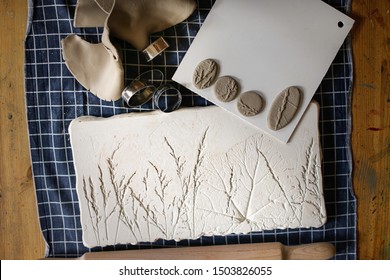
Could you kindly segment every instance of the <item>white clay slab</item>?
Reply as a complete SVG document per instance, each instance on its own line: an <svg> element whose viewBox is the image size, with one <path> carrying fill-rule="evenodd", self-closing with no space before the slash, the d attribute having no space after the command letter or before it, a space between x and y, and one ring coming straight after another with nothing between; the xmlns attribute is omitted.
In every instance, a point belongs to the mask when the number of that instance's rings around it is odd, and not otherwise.
<svg viewBox="0 0 390 280"><path fill-rule="evenodd" d="M71 122L70 131L76 174L84 244L89 247L152 241L160 238L169 240L194 239L202 236L221 235L275 229L322 226L327 221L323 195L318 127L318 106L313 103L309 107L289 144L283 144L216 106L201 108L182 109L169 114L159 112L147 113L132 113L107 119L90 117L81 117Z"/></svg>
<svg viewBox="0 0 390 280"><path fill-rule="evenodd" d="M353 20L320 0L217 0L173 77L174 80L217 105L236 115L283 142L287 142L290 137L342 44L353 25ZM237 108L237 100L227 103L219 101L214 94L214 86L201 90L196 88L192 82L193 73L198 63L209 58L216 60L220 67L220 76L231 76L238 80L241 86L241 93L248 91L257 91L264 98L265 106L261 114L249 118L241 115ZM297 86L303 93L299 110L289 125L279 131L274 131L269 128L267 122L269 111L276 96L289 86Z"/></svg>

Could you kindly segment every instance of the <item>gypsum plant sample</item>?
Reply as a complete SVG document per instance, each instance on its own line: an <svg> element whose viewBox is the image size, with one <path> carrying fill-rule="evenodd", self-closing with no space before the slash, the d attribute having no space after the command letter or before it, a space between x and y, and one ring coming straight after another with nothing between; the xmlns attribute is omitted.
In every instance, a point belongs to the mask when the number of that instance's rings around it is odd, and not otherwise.
<svg viewBox="0 0 390 280"><path fill-rule="evenodd" d="M76 174L84 244L89 247L154 241L158 239L177 240L198 238L202 236L223 235L275 229L319 227L325 223L326 215L323 194L318 128L318 106L312 103L288 145L280 142L217 107L181 109L168 115L160 112L146 113L133 113L112 118L81 117L71 122L70 131Z"/></svg>

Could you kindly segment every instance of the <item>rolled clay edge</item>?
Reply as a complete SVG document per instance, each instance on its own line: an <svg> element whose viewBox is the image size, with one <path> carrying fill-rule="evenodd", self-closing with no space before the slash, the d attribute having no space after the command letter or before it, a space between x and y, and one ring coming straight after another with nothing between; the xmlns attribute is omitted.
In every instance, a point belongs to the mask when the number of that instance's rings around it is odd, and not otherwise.
<svg viewBox="0 0 390 280"><path fill-rule="evenodd" d="M120 46L114 44L111 40L111 29L108 25L109 19L115 7L116 0L111 0L111 6L109 11L108 12L108 16L105 21L102 36L102 43L105 47L109 53L111 53L114 59L117 60L122 60L122 56L120 51L119 50L121 49Z"/></svg>
<svg viewBox="0 0 390 280"><path fill-rule="evenodd" d="M114 4L112 10L108 16L106 23L105 28L109 27L111 31L111 35L119 39L123 40L127 42L137 49L138 51L142 51L150 45L149 34L160 32L166 29L176 25L185 20L195 11L196 7L196 2L193 0L185 0L186 5L184 5L185 9L178 14L174 18L169 18L158 28L153 24L150 26L140 26L136 29L131 32L127 30L124 32L120 32L121 28L114 27L120 25L116 20L115 14L118 12L122 12L122 8ZM164 5L164 1L158 1L157 4L160 5Z"/></svg>
<svg viewBox="0 0 390 280"><path fill-rule="evenodd" d="M150 43L149 34L162 31L179 23L187 19L196 9L196 2L193 0L184 0L183 3L184 10L172 18L168 18L160 28L155 28L155 25L138 28L132 32L120 32L121 28L117 28L114 26L121 26L120 22L116 22L116 14L124 11L117 5L115 0L104 1L100 0L79 0L77 4L74 22L74 27L99 27L110 28L113 36L123 40L131 44L139 51L144 50ZM156 5L164 5L164 1L158 1ZM103 44L107 45L107 41Z"/></svg>
<svg viewBox="0 0 390 280"><path fill-rule="evenodd" d="M124 87L124 72L122 63L119 58L115 59L112 55L102 43L96 44L92 44L73 34L68 36L61 41L63 58L68 69L79 83L86 89L98 97L106 101L115 101L121 98L121 93ZM99 66L98 63L103 64Z"/></svg>
<svg viewBox="0 0 390 280"><path fill-rule="evenodd" d="M111 31L111 17L115 12L115 8L119 9L121 7L116 7L116 1L112 0L111 4L111 8L108 15L103 11L106 15L104 21L104 28L102 38L102 43L98 44L89 44L76 35L67 37L61 42L63 51L63 56L67 67L79 83L84 87L100 98L107 101L115 101L121 97L121 92L124 87L123 66L121 62L121 55L117 48L112 42L110 37ZM170 22L162 27L160 31L184 20L190 16L196 8L196 3L192 0L187 0L186 12L179 14L182 16L174 24ZM86 5L92 7L95 12L97 8L101 11L103 2L99 3L89 0L83 0L78 2L80 10ZM137 45L133 42L127 41L140 50L144 49L148 44L148 36L149 32L146 32L140 41L146 46ZM101 66L91 66L91 61L87 60L95 60L104 64ZM72 53L71 49L74 49L79 59L72 59ZM87 68L88 64L91 67L98 68L97 72ZM82 55L79 51L83 49L90 49ZM107 57L102 50L103 47L107 53ZM105 73L110 70L113 73ZM100 59L101 55L105 58ZM95 74L97 77L90 76ZM79 49L77 45L81 46ZM118 38L122 39L119 35Z"/></svg>
<svg viewBox="0 0 390 280"><path fill-rule="evenodd" d="M115 1L116 0L94 0L95 3L108 15L112 9L113 5Z"/></svg>
<svg viewBox="0 0 390 280"><path fill-rule="evenodd" d="M196 1L192 0L187 0L188 5L186 7L188 8L184 11L182 11L179 15L181 16L174 21L169 23L168 24L156 30L148 30L147 34L153 33L160 32L166 29L176 25L182 22L187 19L193 14L197 7ZM149 44L150 43L148 39L144 46L139 49L140 50L142 50L146 48ZM159 1L160 4L163 1Z"/></svg>
<svg viewBox="0 0 390 280"><path fill-rule="evenodd" d="M180 16L176 21L172 22L166 26L161 28L160 29L156 31L152 30L149 32L160 32L172 26L174 26L182 22L187 19L193 14L197 7L197 5L196 1L192 0L187 0L187 9L179 14ZM161 2L160 0L159 3Z"/></svg>
<svg viewBox="0 0 390 280"><path fill-rule="evenodd" d="M73 22L73 26L78 28L97 27L103 27L107 18L109 14L104 10L102 8L96 1L92 0L78 0L77 3Z"/></svg>
<svg viewBox="0 0 390 280"><path fill-rule="evenodd" d="M111 36L125 41L129 43L139 51L141 51L146 48L149 44L149 36L145 30L141 28L136 29L137 34L134 34L134 32L130 32L127 29L126 32L120 32L121 28L120 26L123 26L123 22L118 20L115 15L119 13L123 13L123 8L116 4L117 0L113 0L112 6L104 23L104 27L102 39L103 44L109 47L112 43L111 42ZM114 53L115 56L118 55ZM140 43L136 42L139 41ZM137 38L137 40L134 39Z"/></svg>

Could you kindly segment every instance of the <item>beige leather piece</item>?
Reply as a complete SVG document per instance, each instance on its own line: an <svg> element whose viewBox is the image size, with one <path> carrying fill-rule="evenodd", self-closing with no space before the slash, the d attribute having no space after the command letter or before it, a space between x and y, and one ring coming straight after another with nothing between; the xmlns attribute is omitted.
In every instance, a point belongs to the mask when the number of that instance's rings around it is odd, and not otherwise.
<svg viewBox="0 0 390 280"><path fill-rule="evenodd" d="M113 101L118 100L121 96L121 92L124 87L124 73L122 63L120 57L114 57L106 48L102 43L96 44L89 43L76 35L71 35L62 40L63 57L68 68L81 85L93 93L100 98L107 101Z"/></svg>
<svg viewBox="0 0 390 280"><path fill-rule="evenodd" d="M109 14L108 12L103 10L99 4L93 0L78 0L75 12L73 25L76 27L103 27L106 20ZM110 2L112 6L114 0L106 0L98 2ZM104 7L108 6L105 3Z"/></svg>

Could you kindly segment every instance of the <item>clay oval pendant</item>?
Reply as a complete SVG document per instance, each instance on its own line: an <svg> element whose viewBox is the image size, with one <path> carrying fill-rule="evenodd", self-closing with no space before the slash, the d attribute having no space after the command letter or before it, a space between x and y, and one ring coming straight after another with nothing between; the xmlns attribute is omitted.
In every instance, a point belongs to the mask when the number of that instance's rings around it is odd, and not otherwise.
<svg viewBox="0 0 390 280"><path fill-rule="evenodd" d="M219 65L212 59L206 59L199 63L196 67L193 74L193 82L194 86L198 89L204 89L210 87L214 82L215 81L219 71Z"/></svg>
<svg viewBox="0 0 390 280"><path fill-rule="evenodd" d="M277 97L274 101L268 115L268 122L269 128L275 131L279 130L287 126L292 120L296 114L300 106L301 98L301 92L298 87L292 86L282 91Z"/></svg>
<svg viewBox="0 0 390 280"><path fill-rule="evenodd" d="M255 92L253 91L249 91L242 94L241 95L238 100L237 104L237 108L240 113L244 116L245 116L249 117L258 115L262 110L263 106L263 100L261 96Z"/></svg>
<svg viewBox="0 0 390 280"><path fill-rule="evenodd" d="M239 92L239 85L237 81L233 78L229 76L223 76L218 79L215 86L215 94L218 100L222 102L229 102L235 99L237 96Z"/></svg>

